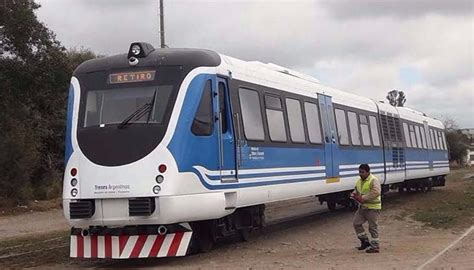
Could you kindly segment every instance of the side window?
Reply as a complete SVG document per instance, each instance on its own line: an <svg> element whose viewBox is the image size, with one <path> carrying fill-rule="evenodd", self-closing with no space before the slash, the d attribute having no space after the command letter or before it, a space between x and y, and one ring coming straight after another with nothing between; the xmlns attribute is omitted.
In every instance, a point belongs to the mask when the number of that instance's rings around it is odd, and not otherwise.
<svg viewBox="0 0 474 270"><path fill-rule="evenodd" d="M443 150L443 146L441 138L441 134L440 131L436 131L437 135L438 143L440 151L441 150Z"/></svg>
<svg viewBox="0 0 474 270"><path fill-rule="evenodd" d="M239 90L239 97L242 116L243 121L244 133L248 140L264 140L264 132L260 104L260 99L257 91L241 88Z"/></svg>
<svg viewBox="0 0 474 270"><path fill-rule="evenodd" d="M286 98L286 107L288 115L288 120L290 132L291 141L296 142L304 143L306 142L302 115L301 106L299 101L294 99Z"/></svg>
<svg viewBox="0 0 474 270"><path fill-rule="evenodd" d="M427 148L430 150L431 149L433 149L432 144L432 140L430 138L430 132L428 127L426 125L425 131L425 135L427 144Z"/></svg>
<svg viewBox="0 0 474 270"><path fill-rule="evenodd" d="M444 150L448 150L447 147L446 138L444 130L442 133L441 131L442 139L443 143L445 147ZM473 160L472 158L471 160Z"/></svg>
<svg viewBox="0 0 474 270"><path fill-rule="evenodd" d="M225 85L223 82L219 82L218 86L219 94L219 103L221 119L222 127L221 126L222 132L222 133L226 133L227 131L227 121L228 123L227 115L227 111L225 91Z"/></svg>
<svg viewBox="0 0 474 270"><path fill-rule="evenodd" d="M418 148L422 148L422 144L420 132L420 128L419 126L415 126L415 132L417 143Z"/></svg>
<svg viewBox="0 0 474 270"><path fill-rule="evenodd" d="M282 106L280 98L275 96L265 95L266 114L269 132L270 138L273 141L282 142L286 142L287 140L285 124Z"/></svg>
<svg viewBox="0 0 474 270"><path fill-rule="evenodd" d="M208 80L205 85L201 98L191 129L194 134L200 136L207 136L212 134L213 128L213 120L212 101L211 80Z"/></svg>
<svg viewBox="0 0 474 270"><path fill-rule="evenodd" d="M362 142L364 146L370 146L371 144L371 142L369 132L369 125L368 120L366 115L364 115L360 114L359 116L361 133L362 137Z"/></svg>
<svg viewBox="0 0 474 270"><path fill-rule="evenodd" d="M424 127L420 127L421 137L424 150L425 149L429 148L427 146L427 144L426 137Z"/></svg>
<svg viewBox="0 0 474 270"><path fill-rule="evenodd" d="M417 148L417 142L415 134L415 130L413 125L409 125L410 135L412 146L413 148Z"/></svg>
<svg viewBox="0 0 474 270"><path fill-rule="evenodd" d="M322 143L322 140L320 124L320 119L317 105L313 103L305 102L304 104L305 110L305 114L307 123L309 139L310 143Z"/></svg>
<svg viewBox="0 0 474 270"><path fill-rule="evenodd" d="M437 141L435 135L434 130L432 129L430 129L430 133L433 147L433 149L436 149L434 150L438 149Z"/></svg>
<svg viewBox="0 0 474 270"><path fill-rule="evenodd" d="M375 146L380 146L380 141L379 136L378 127L376 119L377 118L373 116L369 116L370 125L371 133L373 144Z"/></svg>
<svg viewBox="0 0 474 270"><path fill-rule="evenodd" d="M360 141L359 130L359 126L357 121L357 117L356 113L352 112L348 112L348 117L350 133L352 144L358 146L362 143Z"/></svg>
<svg viewBox="0 0 474 270"><path fill-rule="evenodd" d="M344 111L340 109L335 109L336 119L337 128L339 139L341 145L349 145L349 138L348 133L346 120L346 116Z"/></svg>
<svg viewBox="0 0 474 270"><path fill-rule="evenodd" d="M407 123L403 123L404 134L405 138L406 144L407 147L411 147L410 137L408 128L408 124Z"/></svg>

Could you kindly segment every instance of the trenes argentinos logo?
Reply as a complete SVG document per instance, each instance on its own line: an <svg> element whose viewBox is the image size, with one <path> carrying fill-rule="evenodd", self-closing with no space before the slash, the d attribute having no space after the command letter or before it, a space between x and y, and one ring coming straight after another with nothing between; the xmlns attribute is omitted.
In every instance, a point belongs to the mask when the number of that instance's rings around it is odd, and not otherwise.
<svg viewBox="0 0 474 270"><path fill-rule="evenodd" d="M103 194L107 193L108 194L125 193L129 193L130 191L130 185L126 184L113 184L97 185L98 184L94 185L94 193L97 194Z"/></svg>

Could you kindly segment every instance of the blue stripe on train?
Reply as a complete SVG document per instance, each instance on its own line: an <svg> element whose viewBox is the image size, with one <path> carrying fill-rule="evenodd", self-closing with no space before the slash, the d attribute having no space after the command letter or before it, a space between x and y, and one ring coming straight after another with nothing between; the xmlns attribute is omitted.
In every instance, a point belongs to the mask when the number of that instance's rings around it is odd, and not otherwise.
<svg viewBox="0 0 474 270"><path fill-rule="evenodd" d="M325 169L321 169L323 170L317 170L286 172L281 172L263 173L241 174L239 174L239 179L244 180L249 178L262 177L283 176L298 175L302 175L318 173L325 173ZM206 174L206 175L209 180L216 181L220 181L220 175L212 175ZM224 175L227 176L231 176L229 175Z"/></svg>

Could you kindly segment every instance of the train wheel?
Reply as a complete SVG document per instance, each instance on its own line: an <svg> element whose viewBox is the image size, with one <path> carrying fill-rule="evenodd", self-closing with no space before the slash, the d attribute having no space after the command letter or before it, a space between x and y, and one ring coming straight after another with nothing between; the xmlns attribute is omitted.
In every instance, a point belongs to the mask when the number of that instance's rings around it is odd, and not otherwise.
<svg viewBox="0 0 474 270"><path fill-rule="evenodd" d="M198 252L202 252L205 253L210 251L213 247L215 241L211 231L212 226L212 222L206 221L200 221L202 222L197 222L192 225L195 237L194 241L196 242L196 248Z"/></svg>
<svg viewBox="0 0 474 270"><path fill-rule="evenodd" d="M327 201L327 206L330 211L334 211L336 208L336 202L331 200L329 201Z"/></svg>
<svg viewBox="0 0 474 270"><path fill-rule="evenodd" d="M431 179L428 179L427 184L426 182L427 186L427 191L431 191L432 189L433 184Z"/></svg>
<svg viewBox="0 0 474 270"><path fill-rule="evenodd" d="M247 242L249 239L252 232L252 229L250 228L246 228L244 229L240 229L238 232L241 240L245 242Z"/></svg>

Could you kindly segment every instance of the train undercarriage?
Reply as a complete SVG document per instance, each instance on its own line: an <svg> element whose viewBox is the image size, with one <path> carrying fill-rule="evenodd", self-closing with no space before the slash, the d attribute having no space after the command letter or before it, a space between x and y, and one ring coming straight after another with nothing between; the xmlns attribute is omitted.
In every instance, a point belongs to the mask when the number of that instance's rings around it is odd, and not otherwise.
<svg viewBox="0 0 474 270"><path fill-rule="evenodd" d="M441 186L445 186L445 175L437 176L425 178L414 179L406 180L400 183L391 184L387 185L382 185L382 196L390 190L398 190L399 193L412 192L425 192L429 191L434 187ZM325 201L329 210L335 210L338 205L348 209L357 209L357 203L353 200L350 199L351 191L344 191L340 192L325 194L317 196L322 205Z"/></svg>

